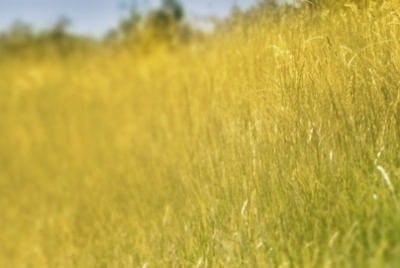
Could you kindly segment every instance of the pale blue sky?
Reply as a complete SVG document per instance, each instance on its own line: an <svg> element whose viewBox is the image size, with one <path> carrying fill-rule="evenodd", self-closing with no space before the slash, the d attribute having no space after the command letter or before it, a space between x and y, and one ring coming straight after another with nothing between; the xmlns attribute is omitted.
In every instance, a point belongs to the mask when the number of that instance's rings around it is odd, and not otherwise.
<svg viewBox="0 0 400 268"><path fill-rule="evenodd" d="M35 29L45 27L53 24L60 16L65 16L71 19L73 23L70 28L74 32L99 36L117 25L122 16L126 15L121 3L131 1L125 0L0 0L0 32L5 29L18 19L32 24ZM221 17L229 13L234 2L242 8L247 8L258 1L256 0L181 0L189 17L194 18L198 16L216 15ZM161 0L137 0L141 5L148 8L157 6Z"/></svg>

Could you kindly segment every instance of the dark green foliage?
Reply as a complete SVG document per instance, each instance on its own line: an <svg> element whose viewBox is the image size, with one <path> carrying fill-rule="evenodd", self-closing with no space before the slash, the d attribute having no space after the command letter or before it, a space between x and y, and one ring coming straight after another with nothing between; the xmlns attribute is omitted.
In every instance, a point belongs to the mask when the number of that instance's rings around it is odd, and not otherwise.
<svg viewBox="0 0 400 268"><path fill-rule="evenodd" d="M176 0L163 0L162 10L166 13L168 13L172 16L174 20L179 21L181 21L184 17L184 10L181 4Z"/></svg>

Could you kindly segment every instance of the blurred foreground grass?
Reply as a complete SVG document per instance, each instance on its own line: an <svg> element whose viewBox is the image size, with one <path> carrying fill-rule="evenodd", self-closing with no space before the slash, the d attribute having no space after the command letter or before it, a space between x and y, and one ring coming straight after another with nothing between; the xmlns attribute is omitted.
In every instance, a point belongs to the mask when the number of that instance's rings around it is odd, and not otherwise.
<svg viewBox="0 0 400 268"><path fill-rule="evenodd" d="M0 267L329 267L395 267L400 265L400 69L400 5L395 1L372 2L365 10L349 5L333 10L282 12L281 17L255 17L251 24L238 23L228 35L219 34L202 44L194 44L171 52L161 49L150 56L140 57L126 49L87 56L31 58L14 58L0 62Z"/></svg>

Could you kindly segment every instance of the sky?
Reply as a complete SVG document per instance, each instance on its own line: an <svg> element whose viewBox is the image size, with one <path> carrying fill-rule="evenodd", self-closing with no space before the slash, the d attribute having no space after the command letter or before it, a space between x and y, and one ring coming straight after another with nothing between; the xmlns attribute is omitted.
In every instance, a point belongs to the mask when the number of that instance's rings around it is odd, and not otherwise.
<svg viewBox="0 0 400 268"><path fill-rule="evenodd" d="M60 17L67 17L73 22L68 30L81 34L87 34L99 37L117 25L121 18L127 15L127 11L123 2L132 2L128 0L0 0L0 32L5 30L14 22L18 20L31 24L35 30L44 28L54 24ZM249 7L258 0L181 0L187 15L192 20L211 15L222 17L226 16L230 11L234 2L238 6L244 9ZM161 0L136 0L145 9L157 7Z"/></svg>

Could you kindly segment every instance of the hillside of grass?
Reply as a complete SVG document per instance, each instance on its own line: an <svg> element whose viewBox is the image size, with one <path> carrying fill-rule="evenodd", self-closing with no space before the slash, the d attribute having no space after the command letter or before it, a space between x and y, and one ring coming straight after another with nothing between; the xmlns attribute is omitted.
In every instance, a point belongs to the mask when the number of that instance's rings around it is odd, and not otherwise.
<svg viewBox="0 0 400 268"><path fill-rule="evenodd" d="M329 7L295 9L287 8L273 14L256 13L251 17L238 17L228 30L216 33L207 40L171 49L161 46L145 57L136 54L128 47L117 50L103 49L90 54L74 54L65 58L53 56L14 56L0 63L0 267L398 267L400 261L400 3L388 1L372 1L363 7L352 4Z"/></svg>

